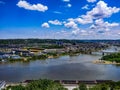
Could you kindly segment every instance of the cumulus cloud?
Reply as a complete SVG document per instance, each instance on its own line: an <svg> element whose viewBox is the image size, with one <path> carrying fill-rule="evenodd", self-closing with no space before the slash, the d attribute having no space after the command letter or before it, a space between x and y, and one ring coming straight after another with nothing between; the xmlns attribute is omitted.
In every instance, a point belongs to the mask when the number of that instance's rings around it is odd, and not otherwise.
<svg viewBox="0 0 120 90"><path fill-rule="evenodd" d="M70 0L61 0L64 2L70 2Z"/></svg>
<svg viewBox="0 0 120 90"><path fill-rule="evenodd" d="M120 10L120 8L108 6L107 3L106 3L103 1L98 1L95 6L94 8L89 11L86 12L86 14L78 16L79 17L73 18L69 18L65 20L61 21L57 20L58 19L54 20L49 20L47 24L50 25L48 24L59 25L65 25L63 26L71 30L68 31L69 35L70 35L70 34L77 37L82 36L90 36L92 35L98 37L96 36L100 35L98 36L103 35L102 37L106 35L109 35L113 33L111 31L113 27L118 27L120 24L115 22L111 22L111 23L107 21L104 21L105 18L109 18L112 15L119 12ZM80 28L79 24L85 25L89 28L87 28L85 29L84 27L84 31L82 28ZM81 8L83 9L88 9L88 5L85 5L86 6ZM91 26L88 26L89 24ZM87 23L88 25L86 25Z"/></svg>
<svg viewBox="0 0 120 90"><path fill-rule="evenodd" d="M74 22L72 18L67 20L70 22L64 23L64 25L67 29L68 28L72 29L72 34L75 35L79 34L80 29L79 29L77 24Z"/></svg>
<svg viewBox="0 0 120 90"><path fill-rule="evenodd" d="M84 15L82 15L77 18L71 19L74 21L80 24L88 24L93 23L94 20L99 19L107 18L111 16L112 14L117 13L120 11L120 8L114 7L108 7L107 3L106 3L103 1L99 1L95 7L91 10L89 11Z"/></svg>
<svg viewBox="0 0 120 90"><path fill-rule="evenodd" d="M78 35L80 31L79 29L74 29L76 30L72 30L72 35Z"/></svg>
<svg viewBox="0 0 120 90"><path fill-rule="evenodd" d="M75 35L86 36L91 34L87 31L79 28L79 29L72 30L72 35L74 35L77 36Z"/></svg>
<svg viewBox="0 0 120 90"><path fill-rule="evenodd" d="M92 3L96 2L98 0L87 0L87 2Z"/></svg>
<svg viewBox="0 0 120 90"><path fill-rule="evenodd" d="M90 9L88 7L90 6L87 4L80 9L87 9L85 10Z"/></svg>
<svg viewBox="0 0 120 90"><path fill-rule="evenodd" d="M71 21L69 22L64 24L65 27L74 29L78 29L78 28L77 24L73 21Z"/></svg>
<svg viewBox="0 0 120 90"><path fill-rule="evenodd" d="M96 6L97 7L95 7L90 11L87 12L87 15L89 15L93 18L95 19L98 18L106 18L111 16L111 15L120 11L120 8L114 7L108 7L107 3L106 3L103 1L99 1Z"/></svg>
<svg viewBox="0 0 120 90"><path fill-rule="evenodd" d="M74 18L75 22L78 22L80 24L86 24L93 23L93 20L90 15L82 15L82 16L75 19Z"/></svg>
<svg viewBox="0 0 120 90"><path fill-rule="evenodd" d="M48 7L41 4L40 3L36 4L31 4L24 0L20 0L17 4L18 7L23 8L29 10L34 10L44 12L49 9L48 8Z"/></svg>
<svg viewBox="0 0 120 90"><path fill-rule="evenodd" d="M114 23L110 23L106 21L105 23L103 20L104 19L100 19L96 20L94 24L90 26L91 29L102 30L106 30L107 32L110 28L114 27L119 26L119 23L115 23L114 21Z"/></svg>
<svg viewBox="0 0 120 90"><path fill-rule="evenodd" d="M58 20L52 20L54 21L51 20L47 21L51 24L56 25L63 25L61 24L63 23Z"/></svg>
<svg viewBox="0 0 120 90"><path fill-rule="evenodd" d="M78 24L86 24L93 23L93 20L90 15L81 15L80 17L74 18L69 18L66 20L71 21L72 21Z"/></svg>
<svg viewBox="0 0 120 90"><path fill-rule="evenodd" d="M42 24L41 27L48 28L50 27L48 23L46 23L46 22Z"/></svg>
<svg viewBox="0 0 120 90"><path fill-rule="evenodd" d="M67 8L68 6L69 8L73 6L71 4L67 4Z"/></svg>

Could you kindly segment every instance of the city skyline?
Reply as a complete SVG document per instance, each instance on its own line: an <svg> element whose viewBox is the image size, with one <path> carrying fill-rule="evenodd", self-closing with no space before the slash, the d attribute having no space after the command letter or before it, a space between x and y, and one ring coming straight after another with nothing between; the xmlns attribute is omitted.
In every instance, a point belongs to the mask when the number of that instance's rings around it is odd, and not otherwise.
<svg viewBox="0 0 120 90"><path fill-rule="evenodd" d="M120 39L120 1L118 0L51 0L22 0L16 0L12 1L6 0L0 0L0 12L1 10L0 19L0 39L4 39L25 38L31 38L50 39Z"/></svg>

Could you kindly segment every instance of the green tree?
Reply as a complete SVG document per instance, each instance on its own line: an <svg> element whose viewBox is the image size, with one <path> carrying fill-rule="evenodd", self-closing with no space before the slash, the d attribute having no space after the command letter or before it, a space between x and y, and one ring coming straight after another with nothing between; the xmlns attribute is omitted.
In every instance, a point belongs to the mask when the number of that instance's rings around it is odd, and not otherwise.
<svg viewBox="0 0 120 90"><path fill-rule="evenodd" d="M120 86L116 85L113 90L120 90Z"/></svg>
<svg viewBox="0 0 120 90"><path fill-rule="evenodd" d="M8 86L6 90L25 90L25 87L21 86L23 85L18 85L16 86Z"/></svg>
<svg viewBox="0 0 120 90"><path fill-rule="evenodd" d="M96 85L89 89L90 90L109 90L109 85L104 83L102 84L100 84Z"/></svg>
<svg viewBox="0 0 120 90"><path fill-rule="evenodd" d="M26 86L26 90L68 90L64 88L61 84L57 83L53 82L55 81L44 79L39 79L41 80L34 81L30 83Z"/></svg>
<svg viewBox="0 0 120 90"><path fill-rule="evenodd" d="M84 84L80 84L79 86L79 90L87 90L87 86Z"/></svg>
<svg viewBox="0 0 120 90"><path fill-rule="evenodd" d="M73 90L80 90L78 88L74 88Z"/></svg>

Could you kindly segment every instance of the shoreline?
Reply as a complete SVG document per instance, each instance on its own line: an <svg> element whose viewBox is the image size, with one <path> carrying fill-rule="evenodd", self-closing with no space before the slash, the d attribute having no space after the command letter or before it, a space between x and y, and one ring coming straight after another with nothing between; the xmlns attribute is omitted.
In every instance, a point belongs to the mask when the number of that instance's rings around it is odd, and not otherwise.
<svg viewBox="0 0 120 90"><path fill-rule="evenodd" d="M101 60L95 60L93 61L92 62L92 63L97 64L104 64L111 65L109 64L114 65L120 65L120 63L113 62L109 61Z"/></svg>
<svg viewBox="0 0 120 90"><path fill-rule="evenodd" d="M77 56L81 54L82 53L75 53L71 54L67 53L65 54L60 54L56 56L52 56L52 55L42 58L33 59L33 57L23 57L20 59L14 59L2 61L0 61L0 63L1 63L11 62L9 63L13 62L11 63L16 62L28 62L38 60L42 60L40 61L48 59L53 59L58 58L64 56Z"/></svg>

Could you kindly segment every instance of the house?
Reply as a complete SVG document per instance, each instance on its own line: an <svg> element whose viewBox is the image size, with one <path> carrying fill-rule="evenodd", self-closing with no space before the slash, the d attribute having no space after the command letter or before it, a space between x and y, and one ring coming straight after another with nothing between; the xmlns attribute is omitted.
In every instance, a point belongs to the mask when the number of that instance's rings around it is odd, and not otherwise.
<svg viewBox="0 0 120 90"><path fill-rule="evenodd" d="M2 59L4 54L0 52L0 59Z"/></svg>
<svg viewBox="0 0 120 90"><path fill-rule="evenodd" d="M8 53L1 53L0 51L0 59L3 59L10 58L10 54Z"/></svg>
<svg viewBox="0 0 120 90"><path fill-rule="evenodd" d="M22 58L18 55L11 55L11 58L14 59L20 59Z"/></svg>
<svg viewBox="0 0 120 90"><path fill-rule="evenodd" d="M29 56L30 55L30 51L26 50L13 50L14 54L24 56Z"/></svg>
<svg viewBox="0 0 120 90"><path fill-rule="evenodd" d="M42 51L45 53L64 53L65 52L64 49L46 49Z"/></svg>
<svg viewBox="0 0 120 90"><path fill-rule="evenodd" d="M56 51L56 49L46 49L44 50L43 51L43 52L48 53L55 53Z"/></svg>
<svg viewBox="0 0 120 90"><path fill-rule="evenodd" d="M4 89L6 85L6 82L4 81L0 81L0 90Z"/></svg>

